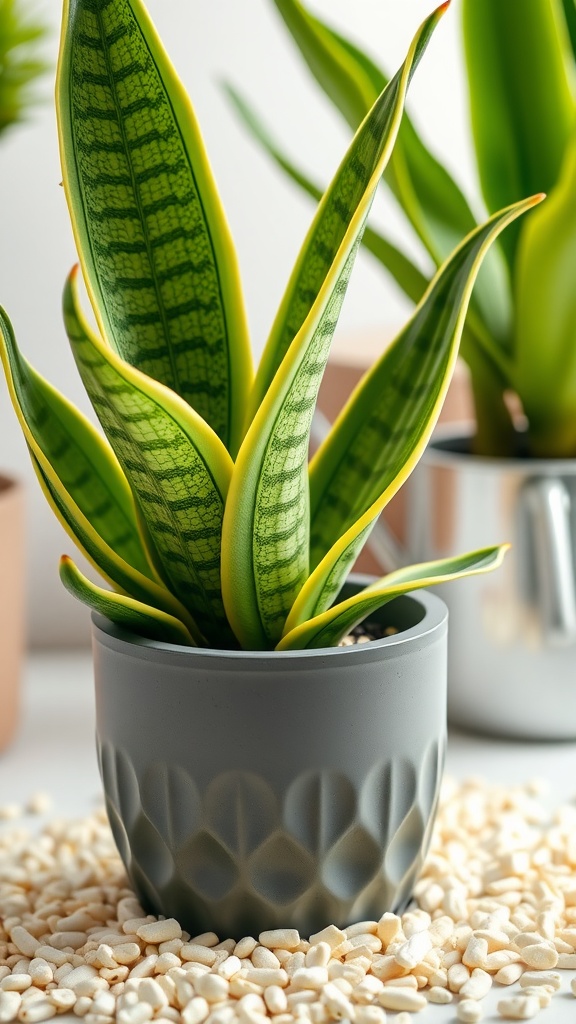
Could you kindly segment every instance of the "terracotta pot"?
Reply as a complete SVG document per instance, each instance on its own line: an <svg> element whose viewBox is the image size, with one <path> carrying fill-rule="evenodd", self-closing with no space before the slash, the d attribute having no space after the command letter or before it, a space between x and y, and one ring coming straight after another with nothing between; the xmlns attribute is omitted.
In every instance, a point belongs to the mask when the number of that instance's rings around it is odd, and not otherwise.
<svg viewBox="0 0 576 1024"><path fill-rule="evenodd" d="M18 720L21 670L24 650L24 498L22 485L16 480L0 475L0 621L1 625L0 640L1 651L0 666L0 750L4 749L13 738Z"/></svg>
<svg viewBox="0 0 576 1024"><path fill-rule="evenodd" d="M332 423L366 370L371 368L394 336L392 332L372 329L356 333L342 333L335 337L319 395L318 409ZM463 363L458 362L440 417L440 423L459 423L473 420L473 409L467 369ZM391 501L384 512L384 519L400 542L406 540L406 495L404 487ZM391 568L378 560L368 545L363 551L355 566L355 571L380 575Z"/></svg>

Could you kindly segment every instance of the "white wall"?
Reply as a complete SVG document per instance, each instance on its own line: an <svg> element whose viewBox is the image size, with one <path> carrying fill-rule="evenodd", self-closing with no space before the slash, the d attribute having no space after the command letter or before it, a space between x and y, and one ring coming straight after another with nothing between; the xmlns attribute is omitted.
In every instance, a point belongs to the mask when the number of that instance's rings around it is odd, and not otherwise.
<svg viewBox="0 0 576 1024"><path fill-rule="evenodd" d="M311 215L311 206L272 167L236 124L217 83L223 76L242 87L293 154L320 180L326 180L339 161L349 136L346 128L307 74L270 0L149 0L149 9L196 106L239 253L255 350L259 352ZM0 300L13 319L21 347L36 367L88 412L61 325L60 298L62 283L75 257L60 178L50 81L47 102L28 125L6 138L0 152ZM52 516L34 479L21 436L2 383L0 393L0 465L28 480L28 565L29 637L34 645L82 644L89 641L88 612L65 593L57 577L58 554L73 547ZM458 37L457 0L437 30L412 86L411 109L424 134L466 186L473 181L466 125L465 101ZM403 58L413 32L432 7L432 0L315 0L315 10L368 47L389 71L395 69ZM396 323L408 308L396 289L361 255L341 319L341 330ZM57 0L37 4L54 28L49 51L55 62L60 6ZM398 238L404 239L404 229L391 204L381 200L376 211Z"/></svg>

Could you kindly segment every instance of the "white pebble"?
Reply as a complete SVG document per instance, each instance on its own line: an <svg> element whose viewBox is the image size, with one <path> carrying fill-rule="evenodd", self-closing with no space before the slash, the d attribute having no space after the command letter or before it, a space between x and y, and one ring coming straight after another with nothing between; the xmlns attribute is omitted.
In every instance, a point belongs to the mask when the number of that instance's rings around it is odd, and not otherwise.
<svg viewBox="0 0 576 1024"><path fill-rule="evenodd" d="M561 975L557 972L551 971L525 971L520 980L520 984L522 988L538 985L542 985L551 986L556 991L560 990L562 983Z"/></svg>
<svg viewBox="0 0 576 1024"><path fill-rule="evenodd" d="M232 953L240 959L249 958L257 945L257 940L250 936L246 936L237 942Z"/></svg>
<svg viewBox="0 0 576 1024"><path fill-rule="evenodd" d="M259 936L259 943L263 946L273 949L279 949L296 950L300 943L300 937L299 932L295 929L277 929L264 931Z"/></svg>
<svg viewBox="0 0 576 1024"><path fill-rule="evenodd" d="M193 961L204 965L210 967L216 962L216 955L212 949L201 944L197 943L185 943L181 948L179 954L182 960Z"/></svg>
<svg viewBox="0 0 576 1024"><path fill-rule="evenodd" d="M426 998L418 992L406 987L384 986L384 987L378 998L380 1004L387 1009L394 1010L405 1010L411 1012L417 1012L425 1008L427 1004Z"/></svg>
<svg viewBox="0 0 576 1024"><path fill-rule="evenodd" d="M450 1004L453 1000L453 995L447 988L436 986L429 987L427 994L428 1000L433 1003L442 1004Z"/></svg>
<svg viewBox="0 0 576 1024"><path fill-rule="evenodd" d="M20 925L16 925L10 932L10 938L18 950L20 952L29 957L34 957L40 944L39 940L34 937L28 930Z"/></svg>
<svg viewBox="0 0 576 1024"><path fill-rule="evenodd" d="M386 1024L387 1016L385 1011L382 1007L375 1005L360 1005L355 1010L355 1024ZM399 1017L397 1017L395 1024L397 1024Z"/></svg>
<svg viewBox="0 0 576 1024"><path fill-rule="evenodd" d="M488 973L479 968L475 968L470 977L461 988L459 993L461 997L477 1000L483 999L491 989L492 985L492 978Z"/></svg>
<svg viewBox="0 0 576 1024"><path fill-rule="evenodd" d="M507 966L500 968L494 977L494 981L502 985L509 985L513 984L521 978L525 970L524 966L519 963L514 964L508 964Z"/></svg>
<svg viewBox="0 0 576 1024"><path fill-rule="evenodd" d="M143 925L135 931L136 933L144 942L157 944L182 937L182 929L178 922L172 918Z"/></svg>
<svg viewBox="0 0 576 1024"><path fill-rule="evenodd" d="M287 1008L287 1002L286 995L283 989L278 986L269 986L264 991L263 997L266 1005L270 1013L274 1015L284 1013Z"/></svg>
<svg viewBox="0 0 576 1024"><path fill-rule="evenodd" d="M541 970L547 970L554 967L558 964L559 956L558 952L553 948L543 943L529 945L524 947L521 952L522 958L528 966Z"/></svg>
<svg viewBox="0 0 576 1024"><path fill-rule="evenodd" d="M22 993L32 985L32 979L28 974L22 973L13 973L4 978L0 983L0 989L1 991Z"/></svg>
<svg viewBox="0 0 576 1024"><path fill-rule="evenodd" d="M327 942L321 942L310 946L309 950L305 953L305 967L327 966L330 960L331 954L331 948Z"/></svg>
<svg viewBox="0 0 576 1024"><path fill-rule="evenodd" d="M194 980L194 986L196 993L206 999L208 1003L215 1003L223 1000L228 997L229 989L229 983L226 979L214 974L206 974Z"/></svg>
<svg viewBox="0 0 576 1024"><path fill-rule="evenodd" d="M328 973L326 967L302 967L295 971L291 979L291 985L297 989L307 989L318 990L328 983Z"/></svg>
<svg viewBox="0 0 576 1024"><path fill-rule="evenodd" d="M533 996L510 996L498 1002L497 1007L499 1014L505 1018L517 1020L523 1020L530 1019L536 1016L540 1009L540 1004L538 999Z"/></svg>
<svg viewBox="0 0 576 1024"><path fill-rule="evenodd" d="M0 991L0 1022L4 1024L13 1020L17 1017L22 1001L20 993L13 991Z"/></svg>
<svg viewBox="0 0 576 1024"><path fill-rule="evenodd" d="M338 986L333 982L328 982L324 987L322 994L322 1001L326 1006L331 1015L337 1020L354 1020L354 1009L351 1003Z"/></svg>
<svg viewBox="0 0 576 1024"><path fill-rule="evenodd" d="M480 1003L472 999L465 999L458 1003L456 1009L456 1019L464 1024L475 1024L482 1019L483 1013Z"/></svg>

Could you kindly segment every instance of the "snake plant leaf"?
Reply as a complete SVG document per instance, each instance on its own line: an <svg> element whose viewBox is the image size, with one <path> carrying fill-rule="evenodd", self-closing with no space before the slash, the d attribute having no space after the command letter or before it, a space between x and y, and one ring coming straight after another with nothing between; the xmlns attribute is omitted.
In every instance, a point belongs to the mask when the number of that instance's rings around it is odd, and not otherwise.
<svg viewBox="0 0 576 1024"><path fill-rule="evenodd" d="M30 439L29 453L39 484L56 517L79 549L104 579L118 592L131 597L146 605L151 605L182 622L199 647L203 642L202 637L192 618L183 606L162 584L156 583L137 571L117 554L94 529L92 524L82 513L62 484L39 448Z"/></svg>
<svg viewBox="0 0 576 1024"><path fill-rule="evenodd" d="M563 8L569 35L570 42L575 61L576 59L576 4L575 0L562 0Z"/></svg>
<svg viewBox="0 0 576 1024"><path fill-rule="evenodd" d="M324 191L310 179L284 152L244 97L232 86L226 83L224 89L239 118L243 124L278 167L307 194L318 203L321 199ZM405 294L415 303L419 301L428 286L429 280L409 258L383 235L367 226L363 235L362 244L388 271Z"/></svg>
<svg viewBox="0 0 576 1024"><path fill-rule="evenodd" d="M264 357L265 374L257 379L265 394L237 457L225 511L222 540L222 585L225 605L232 627L244 648L263 649L275 646L281 636L284 620L308 573L308 488L307 465L311 421L332 338L369 209L396 136L411 75L442 12L442 7L425 21L415 37L401 69L378 100L359 129L319 207L293 273Z"/></svg>
<svg viewBox="0 0 576 1024"><path fill-rule="evenodd" d="M576 296L574 273L576 265L576 134L568 148L560 180L541 209L524 226L518 249L516 277L516 347L514 383L528 418L530 446L535 455L573 458L576 454Z"/></svg>
<svg viewBox="0 0 576 1024"><path fill-rule="evenodd" d="M462 9L466 62L469 85L471 120L481 184L488 208L492 211L537 191L550 191L558 179L565 150L571 135L576 112L568 72L569 62L563 58L569 53L569 43L558 0L507 0L503 2L479 2L475 0L463 0ZM521 227L517 224L502 241L509 261L513 262Z"/></svg>
<svg viewBox="0 0 576 1024"><path fill-rule="evenodd" d="M127 596L108 591L94 584L82 574L71 558L65 555L60 560L60 577L67 590L75 597L93 610L126 629L147 639L187 646L195 646L192 638L182 623L172 616Z"/></svg>
<svg viewBox="0 0 576 1024"><path fill-rule="evenodd" d="M233 452L238 446L252 372L247 329L234 249L192 107L140 0L65 0L57 90L60 142L66 196L86 282L102 334L125 360L175 391L195 409Z"/></svg>
<svg viewBox="0 0 576 1024"><path fill-rule="evenodd" d="M361 202L377 161L381 175L392 153L402 115L407 88L435 27L446 8L446 2L424 22L414 39L405 63L379 96L355 136L333 180L323 196L301 249L267 341L256 376L251 403L251 415L255 414L292 342L311 310L343 241L357 206Z"/></svg>
<svg viewBox="0 0 576 1024"><path fill-rule="evenodd" d="M285 633L276 650L306 649L336 646L354 627L391 600L405 593L469 576L490 572L501 564L509 544L482 549L462 555L420 564L401 569L383 577L353 596L337 604L310 620L292 628L289 616L285 628Z"/></svg>
<svg viewBox="0 0 576 1024"><path fill-rule="evenodd" d="M500 211L467 238L440 270L405 328L356 388L325 441L320 446L310 465L311 564L316 567L298 595L289 617L294 626L325 611L341 588L347 573L380 512L410 474L421 455L435 425L452 375L471 291L484 253L506 225L540 201L539 195ZM406 403L407 392L413 401Z"/></svg>
<svg viewBox="0 0 576 1024"><path fill-rule="evenodd" d="M64 295L64 321L75 359L85 387L104 430L130 483L163 565L165 583L190 613L208 642L235 644L223 608L220 587L220 542L223 511L232 469L232 459L214 431L178 395L126 363L90 331L79 309L75 274L68 279Z"/></svg>
<svg viewBox="0 0 576 1024"><path fill-rule="evenodd" d="M148 561L140 540L132 495L127 481L111 448L87 419L62 395L36 372L23 356L17 345L12 326L5 312L0 309L0 352L13 404L25 434L42 452L51 466L61 488L68 492L94 530L119 557L140 573L152 579L155 575Z"/></svg>
<svg viewBox="0 0 576 1024"><path fill-rule="evenodd" d="M456 246L476 225L477 221L461 189L445 167L425 145L409 117L405 114L394 152L383 177L437 266L447 258ZM388 80L383 70L364 52L318 17L312 15L299 0L273 0L316 80L354 130ZM508 336L511 317L511 301L507 277L500 252L495 246L484 264L477 283L473 302L492 335L503 345Z"/></svg>

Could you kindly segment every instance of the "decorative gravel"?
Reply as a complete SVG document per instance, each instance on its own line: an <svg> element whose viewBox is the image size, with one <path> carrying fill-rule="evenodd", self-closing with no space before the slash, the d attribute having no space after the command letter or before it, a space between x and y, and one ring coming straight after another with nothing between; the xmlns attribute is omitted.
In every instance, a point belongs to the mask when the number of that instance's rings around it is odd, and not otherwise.
<svg viewBox="0 0 576 1024"><path fill-rule="evenodd" d="M462 784L446 781L430 853L416 891L416 905L400 917L387 912L377 921L356 922L344 930L331 925L306 939L289 927L235 940L207 933L190 937L177 922L146 915L129 886L103 811L77 822L52 820L36 835L21 826L18 806L7 804L0 808L0 818L15 820L0 835L0 1023L16 1020L31 1024L71 1011L89 1024L144 1024L149 1020L187 1024L286 1024L345 1020L358 1024L385 1024L387 1011L396 1011L393 1024L406 1024L427 1005L453 1003L453 1020L474 1022L483 1018L482 1000L494 985L499 991L498 1011L504 1019L533 1019L564 987L562 971L576 967L576 807L564 804L550 816L537 783L510 790L473 779ZM24 809L29 813L47 813L50 798L37 793Z"/></svg>

